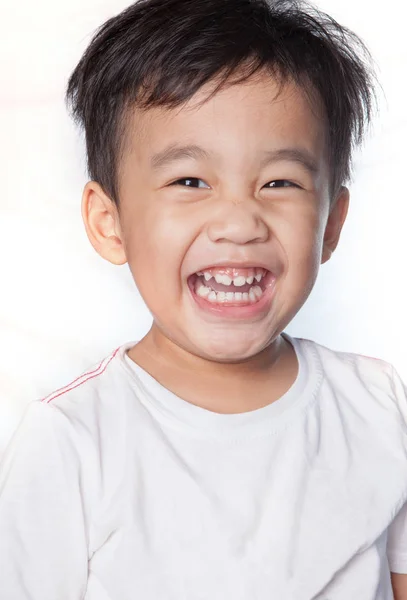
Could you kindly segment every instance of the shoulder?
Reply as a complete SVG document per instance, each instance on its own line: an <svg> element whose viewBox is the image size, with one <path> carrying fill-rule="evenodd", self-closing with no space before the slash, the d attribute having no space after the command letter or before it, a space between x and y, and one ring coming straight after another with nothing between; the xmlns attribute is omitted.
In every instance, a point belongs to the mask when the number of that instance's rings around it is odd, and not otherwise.
<svg viewBox="0 0 407 600"><path fill-rule="evenodd" d="M334 396L343 400L348 398L352 406L368 407L372 409L376 407L378 415L383 409L387 414L391 413L407 427L407 392L406 387L393 365L381 359L350 352L345 352L332 349L311 340L300 338L292 338L297 349L305 355L312 354L321 369L325 385L325 389L330 388Z"/></svg>
<svg viewBox="0 0 407 600"><path fill-rule="evenodd" d="M50 469L60 470L71 473L81 473L81 482L88 506L97 506L103 499L105 490L115 488L120 483L126 450L126 427L131 419L129 406L136 407L134 390L131 386L125 372L119 365L118 357L125 346L120 346L81 373L65 385L42 398L29 402L3 456L4 465L21 464L21 472L45 472ZM8 467L4 471L5 478Z"/></svg>
<svg viewBox="0 0 407 600"><path fill-rule="evenodd" d="M94 419L96 415L104 410L109 397L111 398L113 389L124 381L120 370L115 363L117 355L121 352L121 345L109 354L89 366L71 380L61 387L52 391L48 395L38 398L29 402L24 413L25 421L30 421L34 425L37 421L45 426L49 423L60 424L68 429L80 429L80 424L87 420Z"/></svg>
<svg viewBox="0 0 407 600"><path fill-rule="evenodd" d="M101 410L117 388L126 384L123 371L118 366L118 359L123 351L123 346L119 346L110 353L89 366L70 381L60 388L54 390L37 402L52 408L68 417L79 417L82 413L83 417L88 413L92 413L96 410Z"/></svg>
<svg viewBox="0 0 407 600"><path fill-rule="evenodd" d="M380 373L392 376L393 366L389 363L379 358L364 355L355 353L336 350L309 339L301 338L291 338L297 346L301 348L304 352L311 351L317 354L324 368L328 369L332 367L337 368L341 366L344 368L353 370L360 373L363 377Z"/></svg>
<svg viewBox="0 0 407 600"><path fill-rule="evenodd" d="M43 427L52 422L54 427L64 427L82 450L82 455L99 454L103 446L106 450L117 441L122 439L128 414L128 407L134 399L135 392L125 371L120 365L120 357L126 346L125 344L116 348L80 373L65 385L53 391L46 396L30 403L27 412L32 413Z"/></svg>
<svg viewBox="0 0 407 600"><path fill-rule="evenodd" d="M360 383L373 389L377 388L384 389L389 392L393 391L394 379L397 374L392 364L381 359L360 354L335 350L314 341L302 338L292 338L297 348L304 353L313 353L317 357L320 367L323 371L325 376L337 379L344 377L359 381Z"/></svg>

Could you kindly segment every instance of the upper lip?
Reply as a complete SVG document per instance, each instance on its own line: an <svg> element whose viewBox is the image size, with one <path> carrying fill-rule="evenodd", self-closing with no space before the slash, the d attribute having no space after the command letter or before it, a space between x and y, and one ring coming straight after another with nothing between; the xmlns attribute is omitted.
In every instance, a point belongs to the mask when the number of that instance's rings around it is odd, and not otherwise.
<svg viewBox="0 0 407 600"><path fill-rule="evenodd" d="M213 268L224 267L237 268L235 269L244 268L263 268L270 272L270 264L263 261L227 261L217 261L198 268L190 274L192 275L196 273L205 271Z"/></svg>

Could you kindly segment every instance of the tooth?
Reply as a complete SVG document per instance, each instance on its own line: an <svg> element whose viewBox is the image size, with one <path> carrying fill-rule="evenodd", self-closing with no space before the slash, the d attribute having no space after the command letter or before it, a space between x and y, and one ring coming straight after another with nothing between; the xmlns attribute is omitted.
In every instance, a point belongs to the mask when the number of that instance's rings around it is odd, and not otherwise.
<svg viewBox="0 0 407 600"><path fill-rule="evenodd" d="M246 278L246 282L250 285L253 283L254 277L255 276L251 275L250 276Z"/></svg>
<svg viewBox="0 0 407 600"><path fill-rule="evenodd" d="M226 296L225 292L222 291L217 293L217 301L220 302L224 302L226 298Z"/></svg>
<svg viewBox="0 0 407 600"><path fill-rule="evenodd" d="M235 299L235 294L232 292L227 292L226 295L226 300L229 301L234 301Z"/></svg>
<svg viewBox="0 0 407 600"><path fill-rule="evenodd" d="M216 282L225 285L229 285L232 283L232 279L228 276L224 274L216 274L215 277Z"/></svg>
<svg viewBox="0 0 407 600"><path fill-rule="evenodd" d="M196 275L201 276L203 275L203 272L197 272Z"/></svg>
<svg viewBox="0 0 407 600"><path fill-rule="evenodd" d="M234 278L234 285L238 287L242 286L246 284L246 278L242 276L237 276L239 277Z"/></svg>
<svg viewBox="0 0 407 600"><path fill-rule="evenodd" d="M252 288L253 292L257 298L261 298L263 294L263 292L260 286L255 286Z"/></svg>
<svg viewBox="0 0 407 600"><path fill-rule="evenodd" d="M208 296L207 299L211 302L216 302L216 292L212 291L211 291Z"/></svg>
<svg viewBox="0 0 407 600"><path fill-rule="evenodd" d="M252 303L255 303L257 300L257 298L253 290L253 288L251 288L249 292L249 298Z"/></svg>
<svg viewBox="0 0 407 600"><path fill-rule="evenodd" d="M249 302L249 294L246 292L242 294L243 298L244 303L245 302Z"/></svg>
<svg viewBox="0 0 407 600"><path fill-rule="evenodd" d="M210 289L210 288L203 285L201 285L197 290L196 292L199 296L204 298L208 296L211 290Z"/></svg>
<svg viewBox="0 0 407 600"><path fill-rule="evenodd" d="M236 301L241 301L243 296L244 295L240 292L235 292L234 295Z"/></svg>
<svg viewBox="0 0 407 600"><path fill-rule="evenodd" d="M261 273L259 273L255 275L255 280L256 278L257 282L260 282L263 276Z"/></svg>
<svg viewBox="0 0 407 600"><path fill-rule="evenodd" d="M212 277L212 275L210 273L206 272L204 272L204 277L206 281L209 281Z"/></svg>

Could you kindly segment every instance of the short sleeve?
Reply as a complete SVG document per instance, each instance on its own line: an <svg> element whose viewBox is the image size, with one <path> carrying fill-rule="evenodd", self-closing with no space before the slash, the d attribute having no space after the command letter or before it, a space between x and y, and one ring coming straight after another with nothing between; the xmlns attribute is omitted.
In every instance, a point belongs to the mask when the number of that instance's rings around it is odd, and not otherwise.
<svg viewBox="0 0 407 600"><path fill-rule="evenodd" d="M407 499L389 527L388 531L387 552L390 572L407 574ZM407 435L407 389L396 370L392 367L392 385L394 394L402 420L402 425ZM406 460L406 487L407 489L407 458Z"/></svg>
<svg viewBox="0 0 407 600"><path fill-rule="evenodd" d="M400 377L398 373L394 367L392 367L392 390L394 395L401 415L404 428L407 434L407 387Z"/></svg>
<svg viewBox="0 0 407 600"><path fill-rule="evenodd" d="M29 403L17 428L2 456L0 464L0 598L6 600L83 600L86 591L88 562L87 539L80 483L80 464L72 424L62 412L51 405L36 400Z"/></svg>
<svg viewBox="0 0 407 600"><path fill-rule="evenodd" d="M407 574L407 502L406 502L393 520L388 530L387 555L390 571L396 573L402 573Z"/></svg>

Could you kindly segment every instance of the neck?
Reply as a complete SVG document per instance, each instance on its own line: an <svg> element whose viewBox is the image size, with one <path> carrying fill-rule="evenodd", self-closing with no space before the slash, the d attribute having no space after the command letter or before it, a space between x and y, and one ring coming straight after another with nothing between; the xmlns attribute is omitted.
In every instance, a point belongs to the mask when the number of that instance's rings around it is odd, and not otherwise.
<svg viewBox="0 0 407 600"><path fill-rule="evenodd" d="M149 332L141 341L128 351L129 357L168 389L189 402L215 412L227 413L246 412L266 405L282 396L291 386L297 376L298 368L295 352L290 344L279 335L272 343L255 356L233 363L211 361L186 351L163 335L154 323Z"/></svg>

